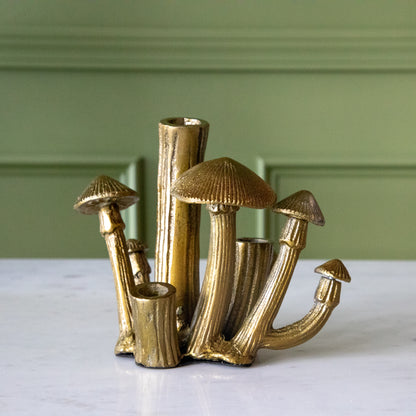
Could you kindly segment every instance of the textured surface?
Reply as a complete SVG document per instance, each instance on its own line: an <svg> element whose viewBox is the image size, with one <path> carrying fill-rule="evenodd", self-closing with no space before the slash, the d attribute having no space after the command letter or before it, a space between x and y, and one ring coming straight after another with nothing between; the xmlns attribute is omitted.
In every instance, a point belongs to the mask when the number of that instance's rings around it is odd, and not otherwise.
<svg viewBox="0 0 416 416"><path fill-rule="evenodd" d="M201 163L182 174L175 182L172 187L172 194L182 201L189 203L204 204L219 204L253 208L266 208L273 204L276 198L275 193L268 184L252 171L238 162L228 157L224 157Z"/></svg>
<svg viewBox="0 0 416 416"><path fill-rule="evenodd" d="M295 217L312 223L316 225L322 226L325 224L325 220L321 210L316 200L311 192L305 190L301 190L280 201L273 207L273 211L277 213L281 213L286 215Z"/></svg>
<svg viewBox="0 0 416 416"><path fill-rule="evenodd" d="M135 288L134 295L129 298L132 306L135 338L134 355L136 363L146 367L157 368L164 368L175 367L180 362L180 355L176 325L176 311L175 288L169 284L159 282L142 285Z"/></svg>
<svg viewBox="0 0 416 416"><path fill-rule="evenodd" d="M148 250L146 245L140 241L134 239L130 239L126 241L126 245L128 252L134 278L134 279L136 285L144 283L149 282L149 276L151 272L151 268L148 262L146 254Z"/></svg>
<svg viewBox="0 0 416 416"><path fill-rule="evenodd" d="M236 255L234 279L231 298L224 333L226 339L230 339L237 331L240 327L243 321L249 313L257 300L264 286L272 265L273 255L273 245L270 241L262 239L249 239L238 239L236 243Z"/></svg>
<svg viewBox="0 0 416 416"><path fill-rule="evenodd" d="M114 205L110 207L104 207L100 214L100 225L102 225L101 218L105 217L113 219L117 217L118 221L111 221L112 232L105 233L103 236L106 242L108 254L112 268L116 295L119 326L119 337L114 350L116 355L120 354L133 353L134 339L132 325L132 315L131 306L129 300L129 293L134 285L134 279L131 265L127 251L124 231L124 224L121 219L119 211L114 209Z"/></svg>
<svg viewBox="0 0 416 416"><path fill-rule="evenodd" d="M155 263L155 277L157 281L172 283L176 289L176 300L179 313L178 326L186 326L190 324L199 293L199 271L198 266L200 255L200 240L199 235L201 210L200 206L185 204L172 196L171 191L173 182L184 172L195 165L203 161L208 138L209 124L203 120L178 117L172 117L159 122L159 150L157 188L157 217Z"/></svg>
<svg viewBox="0 0 416 416"><path fill-rule="evenodd" d="M315 272L324 276L336 279L345 282L350 282L351 278L348 271L340 260L336 259L327 262L315 268Z"/></svg>
<svg viewBox="0 0 416 416"><path fill-rule="evenodd" d="M226 207L228 212L218 213L210 212L211 222L210 245L206 269L199 298L192 321L187 354L195 358L211 358L213 344L221 335L223 331L231 297L235 264L235 247L236 239L235 235L236 211L233 207Z"/></svg>
<svg viewBox="0 0 416 416"><path fill-rule="evenodd" d="M94 179L78 198L73 208L84 214L96 214L102 206L114 203L122 210L127 208L138 201L139 197L136 191L133 190L113 178L103 175L101 175Z"/></svg>
<svg viewBox="0 0 416 416"><path fill-rule="evenodd" d="M275 416L277 409L281 415L300 416L311 414L326 416L376 415L413 416L416 412L414 389L416 382L416 357L414 298L416 291L416 262L378 262L348 261L346 265L354 279L352 283L343 287L341 302L320 335L302 346L282 351L260 350L255 364L250 368L238 368L201 363L158 371L135 366L133 358L113 357L111 347L117 334L116 304L109 260L0 260L0 325L1 329L0 348L1 395L0 406L2 415L31 416L54 415L67 416L184 415L225 416L256 415ZM312 270L324 261L320 259L299 262L275 327L298 320L312 305L313 293L320 278Z"/></svg>

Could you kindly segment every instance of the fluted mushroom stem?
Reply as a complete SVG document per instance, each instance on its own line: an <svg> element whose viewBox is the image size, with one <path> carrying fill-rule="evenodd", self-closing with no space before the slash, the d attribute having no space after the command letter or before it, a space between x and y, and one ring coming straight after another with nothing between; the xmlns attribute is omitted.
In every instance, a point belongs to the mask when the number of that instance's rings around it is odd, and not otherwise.
<svg viewBox="0 0 416 416"><path fill-rule="evenodd" d="M122 219L117 205L103 206L99 212L100 231L105 239L113 272L118 309L119 332L120 331L118 342L115 347L115 355L133 353L134 343L134 337L132 327L132 315L128 297L129 290L134 284L133 276L130 261L128 257L125 237L123 232L125 225Z"/></svg>
<svg viewBox="0 0 416 416"><path fill-rule="evenodd" d="M264 286L271 267L273 256L273 244L268 240L253 238L242 238L237 240L236 247L236 263L232 293L224 334L226 339L232 338L241 326L244 320L250 312L255 304Z"/></svg>
<svg viewBox="0 0 416 416"><path fill-rule="evenodd" d="M289 218L283 230L279 241L281 245L280 252L267 281L265 287L252 311L246 319L240 329L231 341L234 349L238 351L242 358L242 364L248 364L253 361L257 350L261 347L261 342L269 329L270 329L285 295L301 250L305 247L308 222L294 218Z"/></svg>
<svg viewBox="0 0 416 416"><path fill-rule="evenodd" d="M163 119L159 125L159 151L158 184L157 237L155 257L155 281L172 283L175 287L179 326L189 325L199 296L199 238L200 206L185 203L178 200L171 195L171 187L173 182L184 172L193 166L203 161L208 135L209 124L203 120L182 118Z"/></svg>
<svg viewBox="0 0 416 416"><path fill-rule="evenodd" d="M134 350L134 354L136 363L147 367L156 368L165 368L174 367L178 365L180 361L180 353L178 343L178 337L176 327L176 312L175 289L172 285L165 283L152 282L138 285L130 297L133 311L136 342Z"/></svg>
<svg viewBox="0 0 416 416"><path fill-rule="evenodd" d="M238 207L214 205L208 206L211 220L210 243L206 270L202 288L191 326L187 355L200 359L208 359L214 342L220 338L225 322L230 300L235 264L235 217Z"/></svg>
<svg viewBox="0 0 416 416"><path fill-rule="evenodd" d="M292 324L281 328L268 331L262 342L261 348L265 348L277 350L290 348L301 344L307 341L316 335L322 328L329 318L332 312L339 303L341 287L342 284L333 279L321 278L315 294L315 304L306 316L300 320Z"/></svg>

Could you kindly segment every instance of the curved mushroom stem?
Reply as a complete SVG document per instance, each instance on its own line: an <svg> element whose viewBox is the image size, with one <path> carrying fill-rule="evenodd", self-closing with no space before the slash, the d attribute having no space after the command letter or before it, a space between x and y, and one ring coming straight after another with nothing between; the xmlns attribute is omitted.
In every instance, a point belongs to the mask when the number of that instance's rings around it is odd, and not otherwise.
<svg viewBox="0 0 416 416"><path fill-rule="evenodd" d="M261 348L265 348L277 350L290 348L301 344L309 340L319 332L328 320L332 312L339 303L341 288L341 283L333 279L322 277L315 294L315 304L306 316L300 320L290 325L277 329L273 329L268 331L261 344Z"/></svg>
<svg viewBox="0 0 416 416"><path fill-rule="evenodd" d="M216 354L216 358L233 364L242 365L248 365L253 362L257 351L260 347L263 339L270 328L283 300L285 295L301 250L305 247L308 222L294 217L288 219L282 233L279 241L281 245L280 251L277 259L272 268L270 275L260 296L252 311L243 323L242 327L232 339L229 345L224 344L224 352Z"/></svg>
<svg viewBox="0 0 416 416"><path fill-rule="evenodd" d="M225 322L230 300L235 266L235 248L236 236L235 218L238 207L222 205L207 205L211 220L210 243L206 270L202 288L191 326L187 355L197 359L210 359L213 344L221 335Z"/></svg>
<svg viewBox="0 0 416 416"><path fill-rule="evenodd" d="M118 308L118 316L120 335L114 351L116 355L134 353L134 336L132 328L132 313L130 304L128 298L129 289L131 290L134 285L132 270L130 261L128 257L125 237L123 232L125 225L121 217L120 212L116 204L101 207L99 212L100 228L100 232L105 239L112 267L114 278Z"/></svg>

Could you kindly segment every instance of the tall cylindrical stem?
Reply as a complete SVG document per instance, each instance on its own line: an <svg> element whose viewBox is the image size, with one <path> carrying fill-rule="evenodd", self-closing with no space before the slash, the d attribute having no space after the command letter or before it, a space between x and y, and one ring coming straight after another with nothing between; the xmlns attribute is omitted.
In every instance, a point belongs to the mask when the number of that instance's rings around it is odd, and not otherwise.
<svg viewBox="0 0 416 416"><path fill-rule="evenodd" d="M192 323L187 355L201 359L208 358L213 344L220 338L225 322L230 300L235 264L235 218L238 207L218 205L213 205L206 207L209 209L211 221L210 242L206 270L202 288Z"/></svg>
<svg viewBox="0 0 416 416"><path fill-rule="evenodd" d="M224 332L226 339L232 338L241 326L242 323L252 309L258 298L263 288L270 271L273 254L273 244L268 240L252 238L242 238L237 240L236 245L236 263L232 293L226 326Z"/></svg>
<svg viewBox="0 0 416 416"><path fill-rule="evenodd" d="M208 136L209 124L203 120L184 118L163 119L159 125L159 147L157 237L155 257L155 280L170 283L175 286L178 317L181 326L189 325L198 299L199 291L199 238L200 206L182 202L171 196L171 187L173 182L184 172L193 166L203 161Z"/></svg>
<svg viewBox="0 0 416 416"><path fill-rule="evenodd" d="M231 341L234 348L240 352L242 356L246 357L247 363L253 360L262 340L267 332L271 327L274 319L280 307L291 279L297 261L301 250L305 247L306 243L307 222L296 218L289 218L283 230L279 241L281 245L279 255L273 267L264 289L252 311L244 322L242 327Z"/></svg>
<svg viewBox="0 0 416 416"><path fill-rule="evenodd" d="M131 265L128 257L125 237L123 232L125 225L122 219L117 205L113 204L101 208L99 212L100 227L100 231L105 239L112 267L114 279L118 309L118 316L120 335L117 343L115 347L115 355L133 353L134 343L134 337L132 327L132 320L131 309L128 298L128 294L129 288L133 287L134 283Z"/></svg>
<svg viewBox="0 0 416 416"><path fill-rule="evenodd" d="M158 368L165 368L174 367L180 363L180 353L178 343L178 337L176 327L176 314L175 289L171 284L154 282L143 284L136 287L130 298L132 304L136 342L134 353L136 363L147 367Z"/></svg>

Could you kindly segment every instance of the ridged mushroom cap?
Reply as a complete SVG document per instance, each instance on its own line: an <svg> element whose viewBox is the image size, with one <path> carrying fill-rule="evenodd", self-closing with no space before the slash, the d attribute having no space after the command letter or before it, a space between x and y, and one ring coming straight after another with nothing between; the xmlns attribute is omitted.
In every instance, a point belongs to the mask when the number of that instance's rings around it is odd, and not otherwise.
<svg viewBox="0 0 416 416"><path fill-rule="evenodd" d="M317 202L312 193L306 190L301 190L276 203L272 209L275 212L284 214L288 216L308 221L316 225L322 226L325 224L325 220L321 210Z"/></svg>
<svg viewBox="0 0 416 416"><path fill-rule="evenodd" d="M140 241L136 239L130 239L126 241L127 249L128 249L128 253L142 252L146 252L148 249L147 245Z"/></svg>
<svg viewBox="0 0 416 416"><path fill-rule="evenodd" d="M350 282L351 278L348 271L343 263L338 259L333 259L315 268L315 272L327 277L331 278L345 282Z"/></svg>
<svg viewBox="0 0 416 416"><path fill-rule="evenodd" d="M110 177L102 175L95 178L79 197L74 205L74 209L84 214L95 214L104 206L112 204L117 204L120 210L127 208L139 200L138 193L116 180Z"/></svg>
<svg viewBox="0 0 416 416"><path fill-rule="evenodd" d="M224 157L200 163L186 171L176 180L172 187L171 193L180 200L188 203L211 204L220 204L234 206L241 206L253 208L265 208L270 206L276 201L276 194L266 182L251 170L238 162L232 159Z"/></svg>

